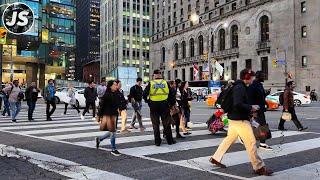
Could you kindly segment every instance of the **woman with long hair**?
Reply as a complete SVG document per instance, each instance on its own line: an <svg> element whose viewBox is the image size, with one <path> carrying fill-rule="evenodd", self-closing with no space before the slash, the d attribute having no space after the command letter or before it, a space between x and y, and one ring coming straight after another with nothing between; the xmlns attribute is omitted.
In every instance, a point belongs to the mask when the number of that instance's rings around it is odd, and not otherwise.
<svg viewBox="0 0 320 180"><path fill-rule="evenodd" d="M118 86L116 82L112 80L110 81L109 81L107 85L107 89L101 100L98 112L97 120L100 124L100 131L104 131L107 132L103 135L95 138L96 142L96 148L98 149L101 142L105 139L110 137L111 147L112 149L111 154L115 156L119 156L121 155L116 148L116 143L115 145L116 137L116 119L119 113L120 102L117 94Z"/></svg>
<svg viewBox="0 0 320 180"><path fill-rule="evenodd" d="M189 133L185 126L185 115L184 108L182 108L182 93L181 89L182 81L180 79L176 79L175 81L176 87L176 99L178 107L180 111L180 124L181 130L182 128L183 135L187 135L191 134L190 131Z"/></svg>
<svg viewBox="0 0 320 180"><path fill-rule="evenodd" d="M184 113L185 121L184 127L188 129L191 129L188 126L188 122L190 122L190 106L189 101L193 100L192 99L191 93L189 91L189 86L188 82L182 82L180 87L181 99L181 108L182 108Z"/></svg>

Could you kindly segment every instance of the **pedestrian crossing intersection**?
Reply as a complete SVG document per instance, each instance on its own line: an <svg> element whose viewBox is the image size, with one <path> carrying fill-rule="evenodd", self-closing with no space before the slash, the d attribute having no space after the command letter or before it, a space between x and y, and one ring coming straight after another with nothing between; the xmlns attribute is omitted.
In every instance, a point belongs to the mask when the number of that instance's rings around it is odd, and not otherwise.
<svg viewBox="0 0 320 180"><path fill-rule="evenodd" d="M212 136L207 129L205 123L198 123L193 125L192 130L192 134L184 139L179 139L177 143L169 147L163 139L163 144L159 147L154 145L152 125L149 118L143 118L143 123L146 128L145 132L140 132L139 129L133 129L131 133L123 134L118 133L116 141L117 147L120 152L124 154L146 159L175 165L230 177L238 179L269 179L264 177L258 177L251 173L251 165L244 147L240 143L236 142L225 155L222 162L227 165L228 169L220 169L213 166L208 161L210 157L215 151L225 136L225 131ZM271 151L258 150L260 155L264 160L267 166L275 172L274 176L270 177L270 179L320 179L320 173L316 170L320 168L320 134L309 132L285 131L272 131L273 139L266 142L275 149ZM5 117L1 116L0 125L0 130L17 134L27 136L76 145L91 148L95 148L95 137L104 134L99 129L99 125L91 119L91 114L86 115L86 120L81 120L79 116L74 109L69 109L66 115L62 114L64 108L58 107L55 113L52 117L53 121L46 121L45 108L41 107L35 109L34 122L27 121L27 112L24 108L19 114L17 118L17 123L12 123L9 117ZM112 148L108 139L101 143L101 149L108 151ZM127 124L128 126L131 120L129 117ZM121 124L121 118L118 123L119 128Z"/></svg>

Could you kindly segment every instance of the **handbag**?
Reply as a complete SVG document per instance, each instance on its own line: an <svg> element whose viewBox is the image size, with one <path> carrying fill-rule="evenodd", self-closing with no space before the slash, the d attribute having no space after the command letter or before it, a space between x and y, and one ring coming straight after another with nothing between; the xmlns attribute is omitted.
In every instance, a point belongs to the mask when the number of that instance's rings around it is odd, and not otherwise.
<svg viewBox="0 0 320 180"><path fill-rule="evenodd" d="M261 125L257 127L258 128L253 127L253 132L256 139L257 140L266 140L271 138L272 137L271 132L269 128L268 124L264 125Z"/></svg>
<svg viewBox="0 0 320 180"><path fill-rule="evenodd" d="M291 113L287 112L283 112L281 118L282 119L288 121L292 120L292 117Z"/></svg>

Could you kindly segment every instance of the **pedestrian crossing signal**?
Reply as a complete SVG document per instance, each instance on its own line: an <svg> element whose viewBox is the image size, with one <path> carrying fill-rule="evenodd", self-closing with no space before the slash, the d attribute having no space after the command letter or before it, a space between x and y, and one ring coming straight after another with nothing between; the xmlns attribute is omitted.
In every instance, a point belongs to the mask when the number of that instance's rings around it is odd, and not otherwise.
<svg viewBox="0 0 320 180"><path fill-rule="evenodd" d="M5 28L1 27L0 28L0 44L6 44L7 30Z"/></svg>

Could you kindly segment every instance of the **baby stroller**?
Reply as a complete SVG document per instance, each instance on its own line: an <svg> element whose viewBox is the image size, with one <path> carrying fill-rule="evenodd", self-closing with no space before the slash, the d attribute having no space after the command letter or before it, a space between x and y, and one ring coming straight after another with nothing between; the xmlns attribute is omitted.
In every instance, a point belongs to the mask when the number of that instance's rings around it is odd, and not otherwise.
<svg viewBox="0 0 320 180"><path fill-rule="evenodd" d="M224 113L222 109L217 110L211 117L210 117L206 123L207 125L207 127L212 134L214 134L219 131L225 131L223 132L227 131L224 129L227 124L227 119L225 119L223 115L224 115Z"/></svg>

